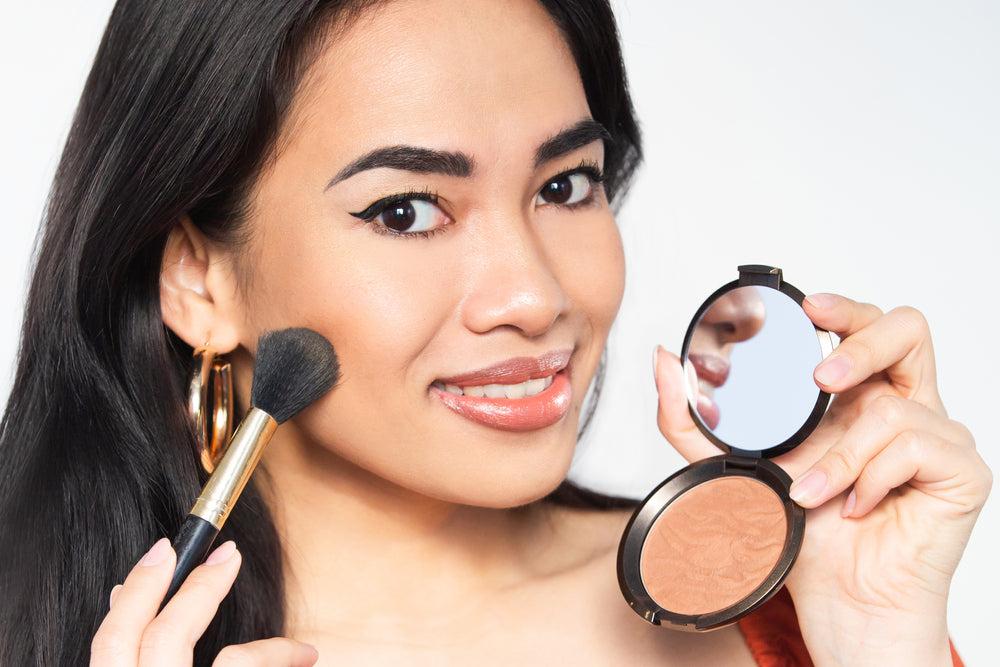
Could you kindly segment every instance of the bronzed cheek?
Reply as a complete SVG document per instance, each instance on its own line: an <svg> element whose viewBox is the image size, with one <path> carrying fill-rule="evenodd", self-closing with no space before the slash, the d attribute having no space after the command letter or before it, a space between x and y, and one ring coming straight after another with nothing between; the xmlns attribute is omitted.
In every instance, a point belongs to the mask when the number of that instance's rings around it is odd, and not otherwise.
<svg viewBox="0 0 1000 667"><path fill-rule="evenodd" d="M572 249L573 255L567 263L569 273L563 284L586 319L595 343L601 347L619 310L623 295L625 274L625 263L621 239L614 220L609 212L597 212L597 218L580 224L589 231L584 238L577 239Z"/></svg>

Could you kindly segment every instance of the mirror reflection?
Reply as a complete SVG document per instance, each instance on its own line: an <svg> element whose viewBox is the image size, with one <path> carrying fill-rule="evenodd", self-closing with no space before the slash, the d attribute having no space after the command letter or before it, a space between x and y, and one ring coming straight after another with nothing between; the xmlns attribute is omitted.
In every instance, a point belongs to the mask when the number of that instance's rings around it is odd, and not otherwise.
<svg viewBox="0 0 1000 667"><path fill-rule="evenodd" d="M762 450L779 444L794 434L807 420L815 405L820 391L812 377L813 371L824 355L816 329L800 306L790 297L776 289L762 286L744 286L723 293L701 316L693 332L683 361L687 377L687 396L700 421L718 438L732 447L747 450Z"/></svg>

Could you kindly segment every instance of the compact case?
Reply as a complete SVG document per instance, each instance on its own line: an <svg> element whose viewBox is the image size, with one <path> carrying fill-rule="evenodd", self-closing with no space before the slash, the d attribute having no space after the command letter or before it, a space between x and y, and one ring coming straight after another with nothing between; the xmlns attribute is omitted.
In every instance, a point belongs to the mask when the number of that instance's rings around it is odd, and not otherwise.
<svg viewBox="0 0 1000 667"><path fill-rule="evenodd" d="M687 330L681 353L691 416L701 432L725 453L685 466L657 486L633 513L620 541L617 563L619 585L628 604L649 623L687 631L707 631L729 625L760 606L779 590L799 553L805 529L805 510L789 498L790 477L771 459L797 446L814 430L829 405L831 395L820 390L812 379L813 368L834 349L831 334L814 326L802 310L803 293L783 280L781 269L760 265L739 266L739 278L716 291L700 306Z"/></svg>

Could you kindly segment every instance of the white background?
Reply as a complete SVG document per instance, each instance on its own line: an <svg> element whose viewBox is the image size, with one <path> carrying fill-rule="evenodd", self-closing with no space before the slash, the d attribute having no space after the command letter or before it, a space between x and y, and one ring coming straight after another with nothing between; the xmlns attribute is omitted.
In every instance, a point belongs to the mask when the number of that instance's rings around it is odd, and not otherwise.
<svg viewBox="0 0 1000 667"><path fill-rule="evenodd" d="M1000 249L1000 5L986 1L778 2L621 0L615 1L634 98L645 136L646 162L619 220L628 259L625 299L610 338L608 374L600 409L574 464L574 478L604 490L640 496L683 463L657 431L650 356L656 342L677 351L690 315L710 291L734 278L738 263L781 265L790 281L806 292L834 291L888 308L905 303L920 308L932 322L940 386L951 416L971 427L982 453L1000 478L996 338L1000 322L995 270ZM0 168L5 216L0 298L0 387L4 401L9 390L32 245L47 190L78 96L112 5L108 0L51 0L41 3L5 3L0 20L0 58L4 96L0 111L3 153ZM985 665L995 659L1000 513L995 493L980 519L953 583L949 627L968 664Z"/></svg>

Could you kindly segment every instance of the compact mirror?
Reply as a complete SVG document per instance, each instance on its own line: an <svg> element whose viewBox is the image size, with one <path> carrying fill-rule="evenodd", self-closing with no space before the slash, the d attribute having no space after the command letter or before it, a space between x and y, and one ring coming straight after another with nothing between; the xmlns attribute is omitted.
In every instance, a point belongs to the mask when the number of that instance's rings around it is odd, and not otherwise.
<svg viewBox="0 0 1000 667"><path fill-rule="evenodd" d="M686 335L681 354L686 376L686 389L692 416L703 433L726 451L779 453L796 445L811 431L828 406L829 395L820 390L813 379L813 370L832 349L831 334L815 327L800 306L805 295L781 280L780 269L749 265L740 267L741 278L723 287L706 300L694 317Z"/></svg>
<svg viewBox="0 0 1000 667"><path fill-rule="evenodd" d="M618 552L618 581L627 603L648 622L686 631L705 632L733 623L761 606L782 586L797 557L805 534L805 510L789 498L790 476L771 458L798 445L814 430L829 405L831 396L817 388L812 371L833 348L831 334L815 327L802 309L803 293L783 280L782 269L760 265L739 266L739 278L716 290L699 308L688 327L681 352L690 412L698 428L725 453L694 462L666 477L637 507L623 533Z"/></svg>

